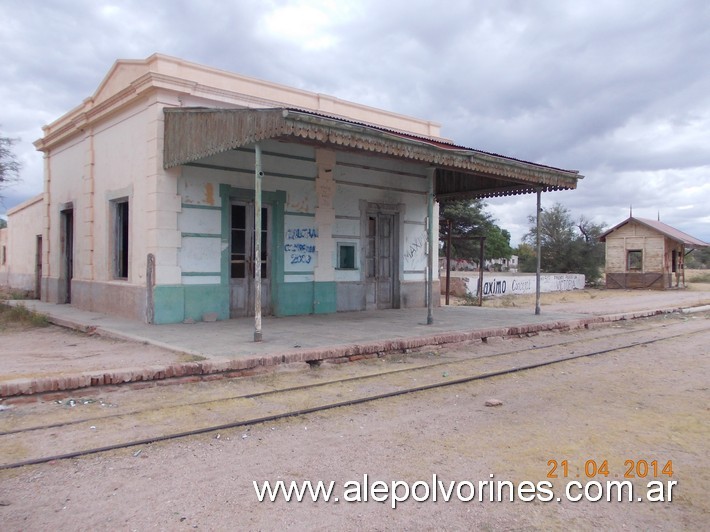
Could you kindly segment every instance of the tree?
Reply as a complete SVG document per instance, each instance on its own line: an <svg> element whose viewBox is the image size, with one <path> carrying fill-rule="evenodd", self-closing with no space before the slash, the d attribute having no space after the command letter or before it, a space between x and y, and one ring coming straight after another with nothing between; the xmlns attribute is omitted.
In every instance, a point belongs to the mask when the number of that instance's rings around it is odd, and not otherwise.
<svg viewBox="0 0 710 532"><path fill-rule="evenodd" d="M497 226L493 217L485 211L485 203L480 199L475 200L455 200L442 202L440 210L440 219L451 221L451 233L452 237L451 248L451 254L452 258L478 261L480 254L480 241L476 237L485 236L484 254L487 259L500 258L510 258L512 251L510 244L510 232ZM446 247L448 240L449 224L443 221L440 225L440 237L444 243L444 253L446 253Z"/></svg>
<svg viewBox="0 0 710 532"><path fill-rule="evenodd" d="M706 269L710 268L710 247L706 248L700 248L694 249L685 256L685 264L686 268L695 269Z"/></svg>
<svg viewBox="0 0 710 532"><path fill-rule="evenodd" d="M605 244L599 241L599 238L604 231L604 224L595 224L582 215L577 223L577 228L580 233L582 239L578 238L575 247L579 261L578 271L586 276L587 282L593 282L599 279L605 262Z"/></svg>
<svg viewBox="0 0 710 532"><path fill-rule="evenodd" d="M0 229L8 227L7 226L7 222L4 218L0 218Z"/></svg>
<svg viewBox="0 0 710 532"><path fill-rule="evenodd" d="M535 272L537 267L536 254L536 250L534 246L528 243L522 242L515 251L515 253L518 257L518 267L520 272Z"/></svg>
<svg viewBox="0 0 710 532"><path fill-rule="evenodd" d="M573 219L570 211L558 203L540 213L541 265L541 270L545 272L568 273L583 273L589 282L595 282L599 277L604 261L604 245L597 240L603 231L604 224L594 224L583 216L577 221ZM521 264L521 271L536 271L536 251L537 224L535 216L529 216L528 220L531 225L529 232L524 236L524 243L532 247L533 255L532 261L527 257Z"/></svg>
<svg viewBox="0 0 710 532"><path fill-rule="evenodd" d="M19 178L20 164L11 148L16 141L17 140L0 135L0 190L13 182L17 181Z"/></svg>

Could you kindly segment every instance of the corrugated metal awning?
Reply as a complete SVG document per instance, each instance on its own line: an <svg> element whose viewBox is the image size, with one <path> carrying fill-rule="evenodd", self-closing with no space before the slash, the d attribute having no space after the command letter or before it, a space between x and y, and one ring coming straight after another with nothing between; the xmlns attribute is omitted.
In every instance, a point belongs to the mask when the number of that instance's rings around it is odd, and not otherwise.
<svg viewBox="0 0 710 532"><path fill-rule="evenodd" d="M169 168L196 161L223 152L270 139L328 147L334 149L369 153L378 157L392 158L421 163L436 168L436 194L438 198L488 197L529 193L541 188L545 191L553 190L574 189L581 176L575 171L559 169L458 146L434 139L419 137L366 124L306 111L284 108L260 109L165 108L164 168Z"/></svg>

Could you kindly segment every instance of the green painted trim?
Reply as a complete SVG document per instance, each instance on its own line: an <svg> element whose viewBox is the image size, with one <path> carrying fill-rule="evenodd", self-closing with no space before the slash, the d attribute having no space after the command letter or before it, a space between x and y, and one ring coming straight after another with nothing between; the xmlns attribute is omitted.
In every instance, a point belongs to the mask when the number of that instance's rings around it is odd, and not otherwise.
<svg viewBox="0 0 710 532"><path fill-rule="evenodd" d="M275 316L285 316L313 314L313 282L305 282L301 283L275 283L280 297L275 301L275 305L272 308Z"/></svg>
<svg viewBox="0 0 710 532"><path fill-rule="evenodd" d="M314 314L320 314L333 313L337 311L337 286L335 281L329 282L314 282L313 307Z"/></svg>
<svg viewBox="0 0 710 532"><path fill-rule="evenodd" d="M210 285L184 285L184 317L192 319L196 321L202 321L204 314L216 311L218 320L224 320L229 319L230 315L229 303L230 297L229 292L229 288L218 284Z"/></svg>
<svg viewBox="0 0 710 532"><path fill-rule="evenodd" d="M274 316L285 316L311 314L320 314L333 313L337 311L337 286L336 281L330 282L277 283L279 292L282 296L274 306Z"/></svg>
<svg viewBox="0 0 710 532"><path fill-rule="evenodd" d="M205 205L196 204L182 203L181 206L184 209L192 209L215 210L221 210L222 208L221 206Z"/></svg>
<svg viewBox="0 0 710 532"><path fill-rule="evenodd" d="M279 177L288 179L315 182L316 178L315 177L301 176L294 175L290 174L285 174L269 172L265 175L270 176Z"/></svg>
<svg viewBox="0 0 710 532"><path fill-rule="evenodd" d="M309 157L293 155L286 154L268 151L262 151L262 155L267 155L285 159L297 160L316 163L315 157ZM232 151L254 154L254 149L242 148L233 148Z"/></svg>
<svg viewBox="0 0 710 532"><path fill-rule="evenodd" d="M205 313L216 312L219 320L225 320L230 318L229 305L229 288L219 284L208 284L204 285L158 285L154 287L153 297L154 303L154 324L180 323L188 318L201 322Z"/></svg>
<svg viewBox="0 0 710 532"><path fill-rule="evenodd" d="M200 168L245 174L250 175L254 175L254 169L249 169L216 165L201 163L188 163L183 166L188 166ZM299 180L315 181L316 177L301 176L271 172L265 172L265 176L269 176Z"/></svg>
<svg viewBox="0 0 710 532"><path fill-rule="evenodd" d="M296 216L313 218L315 217L315 213L307 213L290 211L286 211L283 213L287 216Z"/></svg>
<svg viewBox="0 0 710 532"><path fill-rule="evenodd" d="M221 238L222 236L220 232L220 234L202 233L190 233L184 232L180 234L183 238L187 237L188 238Z"/></svg>
<svg viewBox="0 0 710 532"><path fill-rule="evenodd" d="M284 275L286 276L295 275L314 275L314 271L312 270L310 271L284 271Z"/></svg>
<svg viewBox="0 0 710 532"><path fill-rule="evenodd" d="M220 184L219 191L221 202L221 255L220 259L221 279L220 281L221 285L229 287L230 263L230 249L229 245L230 241L230 198L231 186L226 184Z"/></svg>
<svg viewBox="0 0 710 532"><path fill-rule="evenodd" d="M276 303L279 299L278 284L283 281L284 271L284 208L287 196L286 191L277 190L273 192L268 191L262 192L263 203L271 206L272 221L271 246L269 253L271 260L271 298L272 308L276 308ZM254 197L254 190L238 188L225 184L220 184L219 192L222 204L221 223L221 242L223 248L221 258L221 284L228 286L230 281L230 209L232 200L253 201Z"/></svg>
<svg viewBox="0 0 710 532"><path fill-rule="evenodd" d="M269 200L272 205L272 224L273 228L272 237L272 249L270 250L272 258L271 285L271 301L272 309L277 307L277 303L282 297L279 288L283 281L285 268L284 259L285 207L287 196L287 192L278 190L268 195Z"/></svg>
<svg viewBox="0 0 710 532"><path fill-rule="evenodd" d="M221 276L221 272L217 271L218 272L188 272L184 271L180 274L183 276L193 277L202 276L206 276L219 277Z"/></svg>
<svg viewBox="0 0 710 532"><path fill-rule="evenodd" d="M184 287L181 285L158 285L153 288L154 314L154 324L179 323L184 320Z"/></svg>

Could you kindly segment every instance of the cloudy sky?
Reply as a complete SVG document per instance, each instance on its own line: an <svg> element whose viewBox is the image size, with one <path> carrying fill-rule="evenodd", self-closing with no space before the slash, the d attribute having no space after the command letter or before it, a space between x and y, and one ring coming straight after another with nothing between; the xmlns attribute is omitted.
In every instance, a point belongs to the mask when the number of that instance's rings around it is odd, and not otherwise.
<svg viewBox="0 0 710 532"><path fill-rule="evenodd" d="M5 191L0 213L42 190L42 157L31 144L42 135L41 128L90 97L117 58L145 58L156 51L227 70L439 122L444 135L460 145L577 171L585 176L576 191L543 194L543 204L562 203L576 218L582 215L610 227L628 217L630 204L636 216L660 220L710 242L710 3L706 0L433 0L293 0L115 0L1 0L0 11L0 135L20 138L14 149L23 166L21 183ZM512 235L514 246L528 229L527 216L534 213L534 195L489 201L489 210Z"/></svg>

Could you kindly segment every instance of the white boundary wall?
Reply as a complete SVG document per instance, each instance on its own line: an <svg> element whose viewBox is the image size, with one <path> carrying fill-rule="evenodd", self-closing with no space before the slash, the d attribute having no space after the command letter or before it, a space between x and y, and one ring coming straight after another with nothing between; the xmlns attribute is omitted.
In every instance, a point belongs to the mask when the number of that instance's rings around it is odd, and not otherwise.
<svg viewBox="0 0 710 532"><path fill-rule="evenodd" d="M488 273L483 274L483 296L488 297L509 295L532 294L536 293L536 275L511 275ZM540 292L568 291L585 288L585 276L581 274L541 274L540 279ZM464 278L467 293L472 297L478 297L478 275Z"/></svg>

